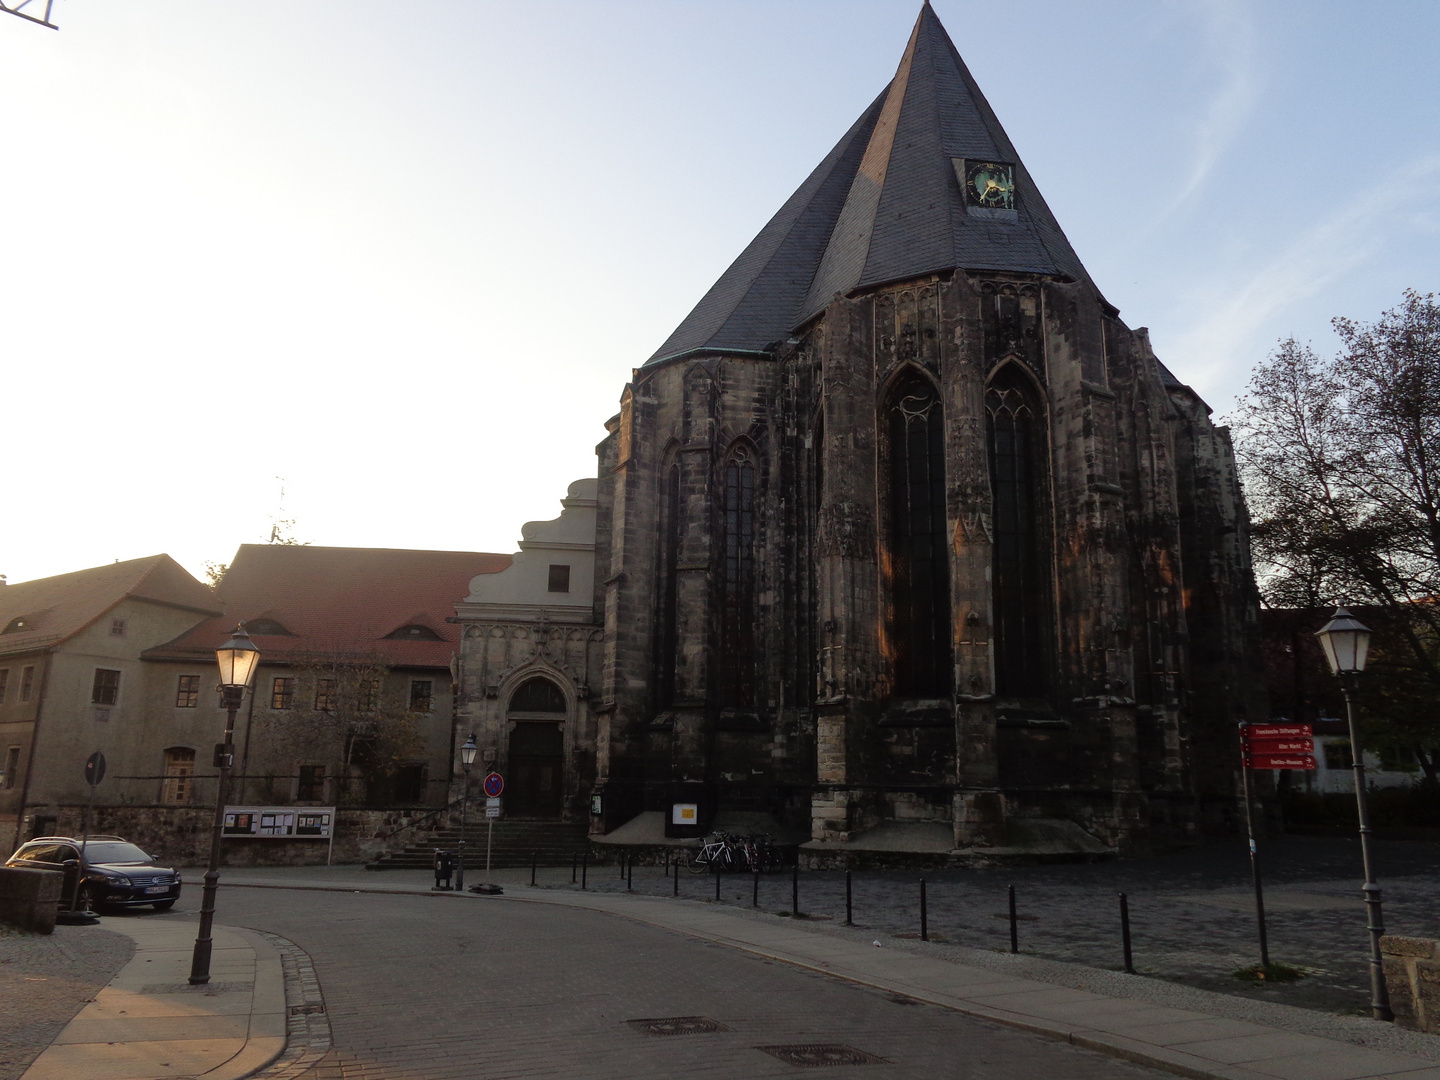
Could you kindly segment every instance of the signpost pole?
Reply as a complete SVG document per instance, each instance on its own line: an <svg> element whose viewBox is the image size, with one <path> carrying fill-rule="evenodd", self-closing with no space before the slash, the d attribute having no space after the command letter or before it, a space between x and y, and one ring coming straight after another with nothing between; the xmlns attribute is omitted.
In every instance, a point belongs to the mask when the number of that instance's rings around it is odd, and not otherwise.
<svg viewBox="0 0 1440 1080"><path fill-rule="evenodd" d="M487 837L486 860L486 878L488 883L491 871L491 854L493 834L493 828L494 818L487 817Z"/></svg>
<svg viewBox="0 0 1440 1080"><path fill-rule="evenodd" d="M1253 882L1260 953L1262 967L1268 969L1270 965L1261 875L1258 863L1258 852L1253 819L1253 796L1251 784L1251 773L1247 741L1247 724L1242 721L1239 726L1242 760L1242 785L1245 809L1248 843Z"/></svg>

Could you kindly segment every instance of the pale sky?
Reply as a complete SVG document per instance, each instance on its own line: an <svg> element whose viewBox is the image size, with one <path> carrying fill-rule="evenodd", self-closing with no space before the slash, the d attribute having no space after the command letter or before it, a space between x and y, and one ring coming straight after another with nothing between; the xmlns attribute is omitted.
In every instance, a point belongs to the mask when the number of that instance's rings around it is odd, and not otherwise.
<svg viewBox="0 0 1440 1080"><path fill-rule="evenodd" d="M632 368L641 365L894 74L920 0L367 0L249 3L190 0L56 0L57 32L0 14L0 151L8 199L0 223L0 328L7 469L0 568L14 582L166 551L195 572L268 535L283 478L295 535L314 544L512 551L523 521L554 517L568 482L595 473L594 451ZM935 1L934 6L1094 280L1130 326L1149 326L1157 354L1222 415L1276 339L1292 335L1332 350L1331 316L1373 319L1408 287L1440 292L1440 4L1430 0Z"/></svg>

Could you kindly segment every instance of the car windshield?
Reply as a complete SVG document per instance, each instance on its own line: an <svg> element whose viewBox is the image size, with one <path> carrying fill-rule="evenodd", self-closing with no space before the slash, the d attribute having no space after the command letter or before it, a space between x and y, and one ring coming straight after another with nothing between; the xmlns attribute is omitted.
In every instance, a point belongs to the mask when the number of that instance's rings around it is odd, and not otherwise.
<svg viewBox="0 0 1440 1080"><path fill-rule="evenodd" d="M101 842L92 841L86 845L85 852L86 861L93 864L116 863L147 863L152 861L150 856L132 843L108 841Z"/></svg>

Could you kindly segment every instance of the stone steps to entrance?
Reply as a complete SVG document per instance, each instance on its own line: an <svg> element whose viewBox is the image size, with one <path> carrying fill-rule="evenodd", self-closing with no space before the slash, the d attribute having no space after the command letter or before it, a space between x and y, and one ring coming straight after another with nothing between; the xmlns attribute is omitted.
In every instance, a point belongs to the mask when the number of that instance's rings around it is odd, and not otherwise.
<svg viewBox="0 0 1440 1080"><path fill-rule="evenodd" d="M568 865L576 853L588 850L588 825L538 821L508 820L496 822L490 842L490 863L493 868L514 868L531 866L532 859L540 866ZM365 866L370 870L403 869L431 869L435 849L454 849L459 847L461 836L460 829L443 829L427 835L423 840L384 854ZM464 831L467 865L483 864L489 830L483 818L479 823L469 823Z"/></svg>

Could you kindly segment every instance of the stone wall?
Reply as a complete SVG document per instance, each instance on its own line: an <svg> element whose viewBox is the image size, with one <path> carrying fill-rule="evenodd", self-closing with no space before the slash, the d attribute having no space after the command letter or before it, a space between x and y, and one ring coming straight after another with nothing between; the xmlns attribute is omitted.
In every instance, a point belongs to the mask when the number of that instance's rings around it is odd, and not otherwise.
<svg viewBox="0 0 1440 1080"><path fill-rule="evenodd" d="M1387 935L1381 939L1385 977L1396 1024L1410 1029L1440 1034L1440 942L1426 939Z"/></svg>
<svg viewBox="0 0 1440 1080"><path fill-rule="evenodd" d="M182 866L199 866L208 864L214 807L136 806L95 807L90 833L118 835L133 842L161 861ZM415 843L438 828L458 826L459 809L438 811L412 808L340 808L332 861L337 864L367 863L382 853ZM222 866L324 865L331 851L328 840L307 838L268 839L255 837L227 837L222 847ZM57 835L79 836L82 828L84 806L64 804L58 808Z"/></svg>

